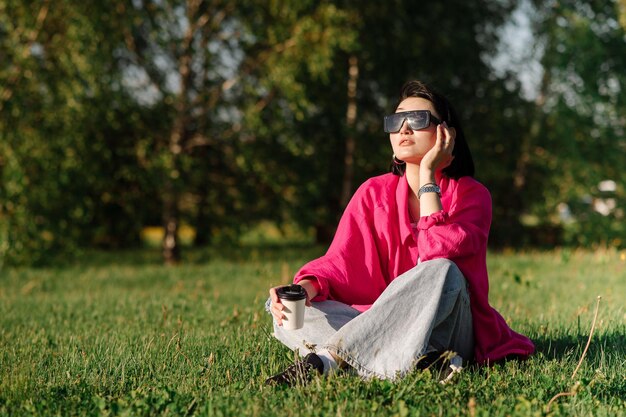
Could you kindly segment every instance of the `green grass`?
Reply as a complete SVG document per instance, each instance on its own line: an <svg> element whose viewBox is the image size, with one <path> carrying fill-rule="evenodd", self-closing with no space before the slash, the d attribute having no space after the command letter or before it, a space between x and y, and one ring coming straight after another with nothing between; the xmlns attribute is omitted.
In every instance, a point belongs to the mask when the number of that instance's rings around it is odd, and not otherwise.
<svg viewBox="0 0 626 417"><path fill-rule="evenodd" d="M293 246L199 251L187 250L185 262L179 267L162 267L157 252L91 253L75 265L44 269L6 269L0 272L0 415L110 415L178 415L182 416L259 415L405 416L409 415L526 416L530 415L581 416L626 416L626 253L612 250L490 254L491 301L515 329L535 339L539 353L524 363L513 362L464 371L453 385L440 386L428 373L413 373L400 382L362 381L354 375L315 379L309 386L290 389L263 386L264 379L292 362L293 354L271 337L270 319L262 309L269 285L286 282L300 265L323 252L323 248ZM595 334L586 357L574 380L570 379L585 346L598 295L602 296ZM546 405L555 394L569 390L577 382L581 383L576 395L559 398L546 414Z"/></svg>

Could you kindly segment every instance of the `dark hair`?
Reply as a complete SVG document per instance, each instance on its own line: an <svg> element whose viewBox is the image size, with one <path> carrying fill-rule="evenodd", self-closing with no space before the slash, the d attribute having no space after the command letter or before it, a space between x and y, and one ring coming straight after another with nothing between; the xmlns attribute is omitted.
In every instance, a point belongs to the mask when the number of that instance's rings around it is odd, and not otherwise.
<svg viewBox="0 0 626 417"><path fill-rule="evenodd" d="M458 116L452 105L446 97L424 83L419 81L409 81L403 85L396 107L404 100L410 97L417 97L425 99L432 103L442 122L445 121L450 127L454 127L456 131L455 144L453 151L454 158L451 164L442 170L445 175L451 178L458 179L464 176L474 176L475 169L472 157ZM400 176L404 175L406 164L398 164L392 161L391 170L393 174Z"/></svg>

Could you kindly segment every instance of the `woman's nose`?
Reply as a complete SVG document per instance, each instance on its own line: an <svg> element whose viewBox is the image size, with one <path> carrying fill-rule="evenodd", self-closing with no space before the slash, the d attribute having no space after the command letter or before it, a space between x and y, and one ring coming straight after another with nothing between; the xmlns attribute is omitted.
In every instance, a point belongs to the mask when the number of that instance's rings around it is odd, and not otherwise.
<svg viewBox="0 0 626 417"><path fill-rule="evenodd" d="M409 119L405 119L402 124L399 132L401 133L404 132L411 132L412 130L409 125L408 120Z"/></svg>

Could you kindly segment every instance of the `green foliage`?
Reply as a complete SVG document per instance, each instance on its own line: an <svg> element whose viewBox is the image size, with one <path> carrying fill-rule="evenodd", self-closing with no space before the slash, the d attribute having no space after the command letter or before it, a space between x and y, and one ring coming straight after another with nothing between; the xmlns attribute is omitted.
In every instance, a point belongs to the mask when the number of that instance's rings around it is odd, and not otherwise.
<svg viewBox="0 0 626 417"><path fill-rule="evenodd" d="M411 2L365 4L347 1L329 8L337 13L339 32L333 60L324 77L302 64L302 54L318 62L328 62L324 50L311 45L307 48L288 48L283 51L284 45L297 44L299 31L294 32L277 26L270 10L261 12L258 19L251 20L253 51L257 41L269 40L281 53L267 66L257 67L264 97L272 97L260 107L255 89L246 91L251 100L244 127L245 137L252 140L248 155L253 164L254 174L273 188L282 191L280 202L288 203L282 212L306 227L314 226L322 236L331 234L342 210L340 203L347 136L354 135L356 143L353 190L368 177L386 172L392 155L388 140L381 128L382 115L394 110L395 95L406 80L417 78L431 82L451 96L467 125L470 144L476 155L486 154L479 169L479 177L494 187L494 194L507 191L497 202L507 202L516 155L517 139L523 130L507 129L507 124L518 123L527 106L515 93L507 90L503 80L493 80L483 56L495 48L497 39L495 28L503 22L513 4L453 2L429 5L418 13L398 13L415 7ZM346 124L348 72L348 58L358 58L357 123L349 129ZM509 159L491 157L491 143L505 141L509 146ZM519 205L506 210L506 203L500 206L511 220L519 210ZM286 79L281 71L284 67L283 60L289 60L292 76ZM305 3L298 9L283 13L295 13L310 6ZM318 8L330 7L324 1ZM321 12L308 10L312 16ZM332 46L326 46L326 51L333 51ZM507 137L499 135L504 130Z"/></svg>
<svg viewBox="0 0 626 417"><path fill-rule="evenodd" d="M237 241L248 227L265 220L315 230L318 242L331 237L342 209L342 196L367 178L387 171L391 150L381 127L381 117L394 109L396 92L407 79L425 79L451 98L459 111L477 167L477 177L493 191L494 213L491 241L496 246L530 244L624 245L625 173L620 169L626 148L623 87L625 82L623 2L535 2L534 29L544 71L540 95L534 102L523 98L514 74L495 75L489 61L498 47L501 31L518 2L471 2L452 0L415 9L414 2L299 1L247 0L162 1L88 3L69 0L35 3L0 0L0 263L41 264L86 247L128 247L138 245L141 227L161 225L166 217L195 227L197 244ZM614 210L603 216L587 200L596 198L599 181L615 180ZM348 125L348 104L356 104L356 123ZM348 80L357 81L354 103L348 97ZM557 210L566 203L574 217L565 220ZM348 138L355 140L354 154L347 154ZM347 156L353 158L352 172L347 170ZM350 75L350 59L359 72Z"/></svg>
<svg viewBox="0 0 626 417"><path fill-rule="evenodd" d="M626 108L622 87L626 82L626 58L623 54L626 32L619 24L618 10L614 2L580 2L567 1L539 7L537 30L544 49L542 63L545 69L540 118L542 128L533 140L533 166L545 173L533 183L543 191L543 198L532 202L528 207L547 223L559 223L561 219L555 219L556 207L565 202L575 213L574 224L566 224L568 243L588 245L611 244L623 247L624 226L623 221L626 192L623 186L626 180L626 174L622 167L626 146L626 121L623 116ZM604 216L594 212L592 201L602 197L597 190L598 184L605 180L615 181L617 186L613 196L616 208ZM586 210L580 209L586 202Z"/></svg>
<svg viewBox="0 0 626 417"><path fill-rule="evenodd" d="M112 45L107 41L106 31L93 31L94 16L84 14L79 6L68 1L60 3L44 13L33 5L4 5L7 12L0 23L11 35L4 38L0 49L15 52L14 59L8 60L6 80L0 105L1 128L0 157L0 221L5 234L0 257L7 263L41 264L60 254L73 254L82 246L124 246L137 243L144 215L136 209L149 198L144 192L149 190L134 156L135 141L141 134L146 115L120 88L120 76L110 71L111 64L107 55L112 53ZM45 16L38 24L20 21L19 15ZM21 38L28 36L34 39L30 44ZM21 77L12 77L11 73L22 73Z"/></svg>
<svg viewBox="0 0 626 417"><path fill-rule="evenodd" d="M529 335L537 344L537 354L524 363L510 362L480 369L467 368L452 385L441 385L428 373L414 373L396 383L375 380L369 381L343 374L314 380L309 386L291 389L264 387L264 378L290 364L294 355L271 336L270 318L263 309L268 287L289 276L305 261L324 252L322 247L281 246L273 248L244 247L228 251L224 247L186 251L184 266L169 268L161 266L158 252L92 252L75 266L59 268L8 268L0 275L0 416L159 415L382 415L508 415L513 416L546 415L558 416L623 415L626 411L625 357L626 329L623 323L626 253L616 251L561 251L506 254L494 253L488 258L491 275L491 302L515 329ZM570 377L585 346L593 315L596 295L602 295L599 317L589 351L574 381ZM577 395L559 398L545 414L547 404L554 395L567 391L578 381Z"/></svg>

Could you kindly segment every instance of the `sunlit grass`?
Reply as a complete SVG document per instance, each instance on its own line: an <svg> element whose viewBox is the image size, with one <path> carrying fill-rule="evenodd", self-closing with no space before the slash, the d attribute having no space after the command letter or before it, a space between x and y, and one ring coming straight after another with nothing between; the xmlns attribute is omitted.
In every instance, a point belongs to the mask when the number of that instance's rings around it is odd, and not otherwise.
<svg viewBox="0 0 626 417"><path fill-rule="evenodd" d="M270 336L270 320L262 308L270 285L288 281L300 265L323 252L325 248L295 245L267 247L219 248L185 251L185 262L177 267L162 267L157 251L93 253L73 265L60 268L4 270L0 276L0 415L384 415L467 415L512 416L545 415L546 405L556 393L569 391L577 381L581 385L576 394L556 400L549 415L624 415L626 411L626 253L613 250L594 251L558 250L548 252L490 253L491 301L515 329L530 336L537 343L538 353L526 362L510 362L489 368L467 369L454 384L442 386L427 373L413 373L401 382L363 381L351 375L316 379L310 386L287 389L262 386L265 378L293 361L293 354ZM588 354L574 380L570 379L587 340L597 296L602 296L596 330Z"/></svg>

